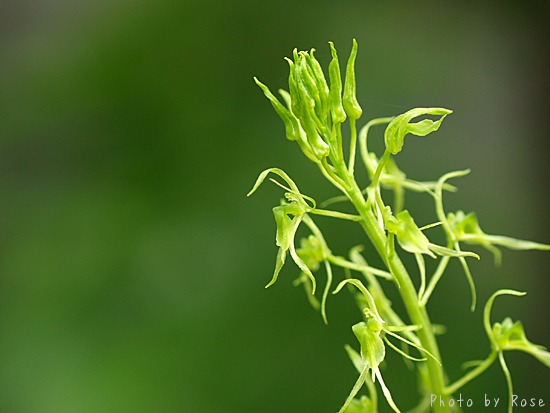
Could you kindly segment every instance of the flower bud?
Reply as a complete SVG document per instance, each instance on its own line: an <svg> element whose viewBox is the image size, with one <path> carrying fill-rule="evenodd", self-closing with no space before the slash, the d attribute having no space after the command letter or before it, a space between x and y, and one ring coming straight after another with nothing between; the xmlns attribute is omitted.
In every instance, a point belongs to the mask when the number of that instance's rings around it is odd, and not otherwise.
<svg viewBox="0 0 550 413"><path fill-rule="evenodd" d="M332 60L329 65L329 73L330 85L329 98L331 117L333 123L342 123L345 121L346 117L342 101L342 85L340 69L337 53L333 43L329 42L331 48Z"/></svg>
<svg viewBox="0 0 550 413"><path fill-rule="evenodd" d="M306 52L298 52L294 50L294 62L289 61L290 67L289 83L290 89L292 111L298 119L306 135L311 150L317 159L322 159L328 156L329 152L329 146L320 134L328 137L328 130L325 123L320 119L319 115L322 115L323 107L328 97L328 88L320 67L316 68L318 63L312 63L315 59L310 57ZM316 74L320 69L321 75Z"/></svg>
<svg viewBox="0 0 550 413"><path fill-rule="evenodd" d="M449 114L453 111L443 108L416 108L398 116L391 121L387 127L384 136L386 148L394 155L401 151L404 143L405 136L410 133L417 136L425 136L430 133L438 130L443 120ZM440 120L434 121L429 119L425 119L416 123L409 123L412 119L422 115L430 115L441 116Z"/></svg>
<svg viewBox="0 0 550 413"><path fill-rule="evenodd" d="M289 140L298 140L300 136L300 130L297 118L286 108L282 105L279 101L272 93L267 86L263 84L254 76L255 83L261 88L265 95L271 102L273 107L282 120L285 126L286 135Z"/></svg>
<svg viewBox="0 0 550 413"><path fill-rule="evenodd" d="M354 39L351 53L347 65L346 72L346 76L344 88L343 103L344 108L350 119L359 119L362 113L362 110L356 98L356 89L355 68L354 66L358 48L356 40Z"/></svg>

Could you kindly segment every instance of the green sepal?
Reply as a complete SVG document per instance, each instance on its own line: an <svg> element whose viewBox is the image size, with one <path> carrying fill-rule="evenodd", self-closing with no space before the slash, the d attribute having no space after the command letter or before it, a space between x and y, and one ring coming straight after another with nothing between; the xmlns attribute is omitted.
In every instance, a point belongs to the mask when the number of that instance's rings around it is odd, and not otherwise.
<svg viewBox="0 0 550 413"><path fill-rule="evenodd" d="M399 245L407 252L418 254L426 254L435 259L435 256L430 249L430 243L428 239L419 228L410 214L407 210L403 210L394 217L393 215L389 214L386 215L386 227L389 232L396 235Z"/></svg>
<svg viewBox="0 0 550 413"><path fill-rule="evenodd" d="M385 216L387 230L397 236L398 243L405 251L416 254L426 254L435 259L435 254L440 256L461 257L465 257L469 256L479 259L477 253L458 251L431 243L427 237L421 231L408 211L404 210L394 216L387 212Z"/></svg>
<svg viewBox="0 0 550 413"><path fill-rule="evenodd" d="M386 148L394 155L401 151L404 143L405 136L409 133L418 136L425 136L432 132L438 130L444 118L452 112L451 110L442 108L415 108L404 113L393 119L386 128L384 136ZM411 123L412 119L424 115L442 116L436 121L425 119L415 123Z"/></svg>
<svg viewBox="0 0 550 413"><path fill-rule="evenodd" d="M343 105L346 112L350 119L359 119L362 114L362 109L357 100L356 95L355 61L356 59L358 47L356 40L353 39L352 49L348 61L346 69L346 75L343 96Z"/></svg>
<svg viewBox="0 0 550 413"><path fill-rule="evenodd" d="M285 250L289 249L290 245L294 238L295 228L295 220L289 217L289 215L300 215L302 212L300 208L296 205L290 204L285 204L273 208L273 212L277 227L276 238L276 245Z"/></svg>
<svg viewBox="0 0 550 413"><path fill-rule="evenodd" d="M382 329L381 324L373 318L371 318L366 323L362 321L352 326L353 333L354 333L360 344L361 352L361 357L365 362L372 373L372 380L375 381L375 372L384 359L386 354L384 342L380 336Z"/></svg>

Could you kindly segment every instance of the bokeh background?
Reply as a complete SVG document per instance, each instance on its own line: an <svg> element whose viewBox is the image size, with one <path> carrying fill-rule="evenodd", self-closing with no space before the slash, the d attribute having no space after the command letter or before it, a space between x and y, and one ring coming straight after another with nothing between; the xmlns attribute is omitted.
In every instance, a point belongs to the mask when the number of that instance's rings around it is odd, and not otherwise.
<svg viewBox="0 0 550 413"><path fill-rule="evenodd" d="M416 106L445 106L454 110L436 136L408 141L398 161L411 178L432 179L452 169L472 168L473 173L457 182L461 190L447 198L448 209L476 210L485 231L549 242L548 131L549 99L548 8L544 2L267 1L79 1L2 1L0 17L0 411L9 413L232 412L334 412L344 400L357 376L342 347L356 342L350 328L360 317L349 296L342 294L329 301L329 326L309 307L301 290L290 285L298 271L288 264L274 288L263 290L271 275L276 251L271 209L283 194L268 184L250 199L244 197L262 168L282 166L306 193L320 200L335 194L293 144L285 139L283 126L251 78L258 77L273 89L286 86L287 66L283 59L294 49L317 48L320 61L329 63L328 39L335 42L344 62L354 37L359 41L358 94L366 119L397 114ZM528 291L527 298L501 298L494 306L495 319L510 315L523 320L530 340L549 345L550 256L537 252L505 252L503 268L495 269L488 253L472 265L481 305L496 288L507 287ZM449 326L440 343L451 378L459 378L461 362L485 357L489 349L481 324L481 306L471 315L468 286L457 265L453 266L430 305L434 321ZM507 355L518 395L541 398L550 406L549 371L524 354ZM398 403L409 409L414 403L415 391L410 374L398 358L390 357L385 375ZM496 366L461 392L480 406L484 393L503 399L507 391L502 373ZM344 255L350 246L367 242L352 226L319 219L333 250ZM409 197L418 222L433 221L432 205L421 197ZM372 142L382 142L382 131L376 131Z"/></svg>

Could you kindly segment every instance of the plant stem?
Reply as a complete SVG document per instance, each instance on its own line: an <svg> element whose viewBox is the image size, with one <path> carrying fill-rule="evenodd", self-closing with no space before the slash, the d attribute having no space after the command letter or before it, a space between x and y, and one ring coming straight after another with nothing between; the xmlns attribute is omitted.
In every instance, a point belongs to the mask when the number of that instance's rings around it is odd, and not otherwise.
<svg viewBox="0 0 550 413"><path fill-rule="evenodd" d="M421 327L417 333L422 346L439 360L441 359L439 350L430 319L425 308L420 305L417 293L411 278L397 254L388 257L386 253L386 235L380 227L374 214L367 206L361 191L354 180L348 175L346 193L362 218L361 225L380 256L391 271L400 287L399 292L412 323ZM445 393L445 383L443 367L433 359L429 358L425 361L428 369L430 382L426 384L426 392L440 396L445 399L452 395ZM437 413L449 412L448 407L441 407L438 403L433 405L433 411Z"/></svg>
<svg viewBox="0 0 550 413"><path fill-rule="evenodd" d="M488 357L475 368L470 371L461 378L452 384L446 387L445 392L449 395L459 390L463 386L484 372L486 369L492 365L496 358L498 353L494 350Z"/></svg>

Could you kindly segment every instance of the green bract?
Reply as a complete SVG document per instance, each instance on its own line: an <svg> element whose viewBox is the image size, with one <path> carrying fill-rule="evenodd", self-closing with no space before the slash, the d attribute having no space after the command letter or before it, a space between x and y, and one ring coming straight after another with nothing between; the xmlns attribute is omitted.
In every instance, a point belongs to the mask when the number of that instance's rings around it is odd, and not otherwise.
<svg viewBox="0 0 550 413"><path fill-rule="evenodd" d="M314 53L294 50L289 63L288 92L280 89L283 105L264 84L254 79L283 121L287 138L298 143L304 154L339 193L318 206L312 198L302 194L293 180L282 169L270 168L261 173L249 195L255 191L270 173L284 181L270 180L284 189L284 198L273 210L276 226L275 242L278 249L274 273L268 287L277 281L289 253L298 268L294 285L303 285L313 308L319 312L326 324L328 295L334 278L340 278L335 294L346 288L353 296L362 317L351 327L359 346L358 351L346 345L347 353L359 375L339 413L379 413L378 390L382 390L384 400L393 411L401 412L383 378L380 366L383 361L390 368L396 368L391 358L386 358L387 351L396 351L417 375L419 394L418 404L410 411L420 412L451 413L453 394L485 371L498 359L506 378L510 397L509 412L511 412L512 380L503 353L513 350L526 352L550 368L550 354L546 349L527 340L522 323L507 318L500 323L490 324L490 312L496 296L504 294L523 295L515 290L499 290L489 298L484 310L484 326L490 341L489 355L454 382L449 382L441 361L436 332L444 330L443 326L432 324L429 317L430 301L452 258L459 261L471 290L473 312L477 297L473 278L466 257L479 258L475 253L462 250L462 243L481 246L492 252L499 263L500 256L499 246L515 249L550 249L549 245L488 234L482 231L475 214L462 212L448 213L444 207L444 195L458 190L446 181L469 174L469 170L451 171L433 181L419 181L409 178L399 167L394 156L401 152L407 135L425 136L438 130L451 110L437 107L416 108L399 115L370 120L357 132L356 123L363 113L356 96L355 63L358 47L354 39L343 80L336 47L330 42L331 59L326 77ZM359 224L373 247L365 257L361 246L353 247L348 255L333 253L323 233L314 220L318 215L347 221L347 225ZM434 205L434 222L420 228L406 206L406 191L413 191L429 197ZM374 153L367 145L369 130L385 125L383 154ZM396 312L386 293L387 288L395 288L402 302L403 314ZM358 179L355 173L357 149L360 153L362 174L369 179ZM323 208L345 202L353 213ZM400 257L410 254L418 267L407 268ZM302 224L309 233L300 238L299 248L294 247L297 233ZM322 293L315 291L318 281L324 274L326 281ZM424 259L425 254L436 262L428 271ZM385 268L373 268L368 262L380 262ZM433 232L439 232L439 243L432 242ZM439 395L438 403L430 404L430 396ZM392 192L390 207L385 190ZM347 122L349 130L341 130ZM358 395L364 389L368 395Z"/></svg>

